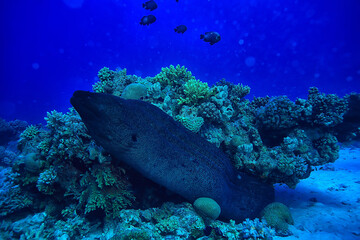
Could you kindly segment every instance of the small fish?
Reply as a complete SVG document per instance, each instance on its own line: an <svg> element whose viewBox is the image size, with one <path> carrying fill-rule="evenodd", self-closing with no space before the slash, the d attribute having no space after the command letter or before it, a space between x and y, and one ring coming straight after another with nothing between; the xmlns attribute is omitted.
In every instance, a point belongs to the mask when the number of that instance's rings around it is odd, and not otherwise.
<svg viewBox="0 0 360 240"><path fill-rule="evenodd" d="M157 5L155 1L153 0L149 0L151 1L148 1L142 4L142 6L144 9L152 11L156 9L157 7Z"/></svg>
<svg viewBox="0 0 360 240"><path fill-rule="evenodd" d="M156 21L156 17L153 15L149 15L147 16L143 16L140 22L141 25L149 25L155 22Z"/></svg>
<svg viewBox="0 0 360 240"><path fill-rule="evenodd" d="M174 30L175 32L180 33L184 33L187 29L188 28L184 25L181 25L177 26Z"/></svg>
<svg viewBox="0 0 360 240"><path fill-rule="evenodd" d="M176 0L176 2L179 2L179 0Z"/></svg>
<svg viewBox="0 0 360 240"><path fill-rule="evenodd" d="M201 40L202 38L205 42L209 42L211 46L212 45L220 41L221 39L220 34L216 32L205 32L205 34L201 34L200 37Z"/></svg>

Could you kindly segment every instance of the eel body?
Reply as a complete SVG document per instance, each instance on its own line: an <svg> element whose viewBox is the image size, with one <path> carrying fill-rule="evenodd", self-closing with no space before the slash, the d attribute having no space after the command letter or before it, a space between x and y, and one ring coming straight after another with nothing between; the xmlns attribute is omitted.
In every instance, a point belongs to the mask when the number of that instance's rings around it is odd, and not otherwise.
<svg viewBox="0 0 360 240"><path fill-rule="evenodd" d="M124 161L144 176L193 202L200 197L208 197L213 199L221 206L221 213L220 218L225 220L232 219L238 221L256 217L265 206L274 201L274 192L273 187L262 182L258 179L243 173L236 172L227 156L219 149L198 135L185 128L157 107L151 104L138 100L126 100L112 95L82 91L76 91L71 98L71 103L80 115L90 134L98 144L111 154L116 161Z"/></svg>

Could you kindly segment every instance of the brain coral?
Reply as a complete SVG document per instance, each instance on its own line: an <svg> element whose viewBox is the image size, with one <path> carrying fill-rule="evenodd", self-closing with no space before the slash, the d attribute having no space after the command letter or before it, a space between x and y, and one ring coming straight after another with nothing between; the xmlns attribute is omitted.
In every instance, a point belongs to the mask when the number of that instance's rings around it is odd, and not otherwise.
<svg viewBox="0 0 360 240"><path fill-rule="evenodd" d="M218 203L214 200L210 198L204 197L202 197L195 200L194 205L195 210L201 215L205 217L208 217L215 220L216 219L218 218L221 212L221 209Z"/></svg>
<svg viewBox="0 0 360 240"><path fill-rule="evenodd" d="M290 211L287 206L279 202L273 202L265 207L261 213L261 216L265 219L269 226L274 227L278 234L284 235L288 235L289 233L288 228L288 224L294 225L294 221L291 215Z"/></svg>

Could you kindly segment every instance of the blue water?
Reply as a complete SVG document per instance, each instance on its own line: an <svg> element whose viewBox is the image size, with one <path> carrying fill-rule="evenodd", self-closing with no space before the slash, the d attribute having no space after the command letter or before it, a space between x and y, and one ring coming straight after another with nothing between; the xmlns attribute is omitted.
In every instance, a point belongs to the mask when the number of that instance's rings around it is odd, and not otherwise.
<svg viewBox="0 0 360 240"><path fill-rule="evenodd" d="M0 4L1 28L1 60L0 117L10 120L18 118L32 122L42 121L47 111L53 110L66 111L70 106L69 99L73 92L79 89L90 90L99 69L107 65L110 69L127 68L129 74L135 74L143 77L156 75L164 67L174 64L185 65L198 79L212 84L223 78L234 83L242 83L251 86L251 96L288 95L292 100L297 97L306 98L308 87L316 86L325 93L335 93L342 96L353 91L360 92L360 0L301 1L269 0L238 0L234 1L210 0L157 0L158 8L152 12L158 20L150 26L142 26L138 23L142 17L151 13L141 7L144 1L136 0L125 1L109 0L2 0ZM199 35L208 31L218 31L222 37L221 41L212 46L200 40ZM173 29L180 24L185 24L188 29L183 35L175 33Z"/></svg>

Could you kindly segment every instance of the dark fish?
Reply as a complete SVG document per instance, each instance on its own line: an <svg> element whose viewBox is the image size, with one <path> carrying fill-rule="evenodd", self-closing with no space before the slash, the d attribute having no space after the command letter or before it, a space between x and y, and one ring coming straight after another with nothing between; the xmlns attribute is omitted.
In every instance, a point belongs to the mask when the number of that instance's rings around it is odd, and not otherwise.
<svg viewBox="0 0 360 240"><path fill-rule="evenodd" d="M258 179L241 172L236 172L229 159L221 150L198 135L187 129L159 108L149 103L138 100L127 100L113 95L80 91L75 91L71 99L71 103L80 115L90 134L96 142L109 152L115 161L124 161L144 176L174 192L182 196L192 203L199 197L208 197L216 201L221 207L221 219L241 221L247 218L251 219L257 216L266 205L274 201L274 191L273 187L262 182Z"/></svg>
<svg viewBox="0 0 360 240"><path fill-rule="evenodd" d="M151 1L148 1L142 4L142 7L145 9L152 11L156 9L157 7L157 5L155 1L153 0L149 0Z"/></svg>
<svg viewBox="0 0 360 240"><path fill-rule="evenodd" d="M205 42L209 42L211 46L212 45L220 41L221 39L220 34L216 32L206 32L205 34L201 34L200 37L201 40L202 38Z"/></svg>
<svg viewBox="0 0 360 240"><path fill-rule="evenodd" d="M149 25L155 22L156 21L156 17L153 15L150 15L142 17L142 18L140 22L141 25Z"/></svg>
<svg viewBox="0 0 360 240"><path fill-rule="evenodd" d="M181 25L177 26L174 30L176 31L174 32L180 33L184 33L187 29L188 28L184 25Z"/></svg>

